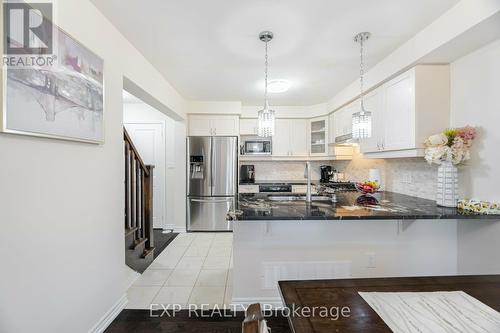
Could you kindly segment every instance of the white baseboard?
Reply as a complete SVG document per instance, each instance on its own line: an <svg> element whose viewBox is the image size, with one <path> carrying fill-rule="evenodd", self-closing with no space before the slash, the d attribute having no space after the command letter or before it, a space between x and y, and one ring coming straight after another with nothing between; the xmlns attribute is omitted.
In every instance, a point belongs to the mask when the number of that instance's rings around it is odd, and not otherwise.
<svg viewBox="0 0 500 333"><path fill-rule="evenodd" d="M141 275L141 274L137 272L130 269L130 273L128 279L127 277L126 286L126 290L128 290Z"/></svg>
<svg viewBox="0 0 500 333"><path fill-rule="evenodd" d="M176 227L172 230L176 233L186 233L186 227Z"/></svg>
<svg viewBox="0 0 500 333"><path fill-rule="evenodd" d="M88 333L103 333L106 329L120 313L127 306L128 301L125 293L99 321Z"/></svg>
<svg viewBox="0 0 500 333"><path fill-rule="evenodd" d="M163 231L165 234L165 232L170 230L171 231L175 230L175 225L173 224L167 224L163 227Z"/></svg>
<svg viewBox="0 0 500 333"><path fill-rule="evenodd" d="M283 308L283 304L280 297L268 297L262 298L232 298L231 304L235 306L237 311L243 311L250 305L255 303L259 303L262 305L267 305L263 309L271 307L273 309L278 309Z"/></svg>

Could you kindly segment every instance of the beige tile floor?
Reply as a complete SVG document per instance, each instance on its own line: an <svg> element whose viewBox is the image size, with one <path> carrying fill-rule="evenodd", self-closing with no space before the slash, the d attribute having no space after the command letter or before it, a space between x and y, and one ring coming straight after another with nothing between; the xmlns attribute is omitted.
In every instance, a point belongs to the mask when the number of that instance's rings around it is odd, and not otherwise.
<svg viewBox="0 0 500 333"><path fill-rule="evenodd" d="M222 307L231 303L232 275L232 233L184 233L177 236L155 260L152 264L130 288L127 293L129 302L127 309L150 309L151 304L161 304L165 306L176 304L186 308L190 304L200 305L205 304Z"/></svg>

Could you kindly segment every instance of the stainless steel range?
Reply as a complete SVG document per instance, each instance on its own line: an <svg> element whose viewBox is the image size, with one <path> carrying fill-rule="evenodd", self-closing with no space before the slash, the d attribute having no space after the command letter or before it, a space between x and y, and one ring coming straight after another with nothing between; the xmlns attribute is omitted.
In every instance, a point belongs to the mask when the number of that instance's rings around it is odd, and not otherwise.
<svg viewBox="0 0 500 333"><path fill-rule="evenodd" d="M238 137L187 137L187 144L187 231L232 231L232 224L226 220L227 213L234 205L237 193L238 170Z"/></svg>
<svg viewBox="0 0 500 333"><path fill-rule="evenodd" d="M321 183L321 185L330 189L335 190L335 192L345 192L356 191L355 183L347 181L345 182L335 182Z"/></svg>

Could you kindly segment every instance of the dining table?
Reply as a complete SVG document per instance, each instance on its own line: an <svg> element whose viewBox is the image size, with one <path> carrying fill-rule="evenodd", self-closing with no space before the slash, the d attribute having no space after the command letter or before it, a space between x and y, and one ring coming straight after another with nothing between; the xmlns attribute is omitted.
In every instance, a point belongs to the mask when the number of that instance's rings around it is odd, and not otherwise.
<svg viewBox="0 0 500 333"><path fill-rule="evenodd" d="M462 291L495 310L500 312L500 275L465 275L461 276L400 277L317 280L278 281L279 289L285 310L289 309L287 315L291 329L295 333L369 332L371 333L392 332L381 318L359 294L359 292L433 292Z"/></svg>

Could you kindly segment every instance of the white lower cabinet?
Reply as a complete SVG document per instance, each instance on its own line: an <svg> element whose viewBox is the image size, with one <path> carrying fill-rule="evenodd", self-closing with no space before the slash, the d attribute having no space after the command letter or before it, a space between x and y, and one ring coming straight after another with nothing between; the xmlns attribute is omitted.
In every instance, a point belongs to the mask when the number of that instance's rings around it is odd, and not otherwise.
<svg viewBox="0 0 500 333"><path fill-rule="evenodd" d="M292 185L292 193L300 194L304 194L307 193L307 185ZM313 194L317 194L317 190L316 186L312 185L311 189L311 193Z"/></svg>
<svg viewBox="0 0 500 333"><path fill-rule="evenodd" d="M240 192L238 193L248 193L252 194L259 193L259 185L239 185L238 191Z"/></svg>
<svg viewBox="0 0 500 333"><path fill-rule="evenodd" d="M190 136L239 136L239 117L230 115L190 115L188 119L189 123L188 132Z"/></svg>

